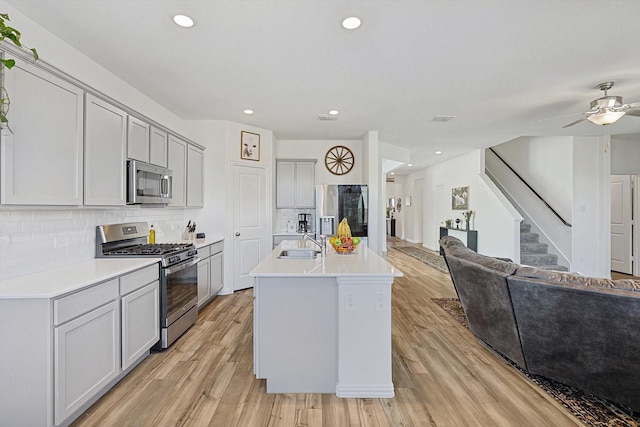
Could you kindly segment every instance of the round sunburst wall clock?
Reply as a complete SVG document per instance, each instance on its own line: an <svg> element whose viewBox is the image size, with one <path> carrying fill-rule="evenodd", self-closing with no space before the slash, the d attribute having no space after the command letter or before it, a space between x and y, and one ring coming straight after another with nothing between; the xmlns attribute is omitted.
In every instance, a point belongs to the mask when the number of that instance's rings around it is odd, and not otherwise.
<svg viewBox="0 0 640 427"><path fill-rule="evenodd" d="M354 156L352 151L348 148L344 146L334 146L328 150L325 156L325 166L333 175L343 175L351 171L354 165Z"/></svg>

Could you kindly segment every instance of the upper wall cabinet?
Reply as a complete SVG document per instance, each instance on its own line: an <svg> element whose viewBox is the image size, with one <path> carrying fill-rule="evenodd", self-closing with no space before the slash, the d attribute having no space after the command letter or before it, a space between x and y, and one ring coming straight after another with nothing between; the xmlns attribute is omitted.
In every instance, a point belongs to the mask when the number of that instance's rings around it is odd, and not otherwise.
<svg viewBox="0 0 640 427"><path fill-rule="evenodd" d="M152 126L150 130L149 153L149 163L166 168L168 164L168 134L165 132Z"/></svg>
<svg viewBox="0 0 640 427"><path fill-rule="evenodd" d="M128 120L127 143L127 157L133 159L149 163L150 125L135 117L129 115Z"/></svg>
<svg viewBox="0 0 640 427"><path fill-rule="evenodd" d="M315 160L277 160L276 169L276 208L315 208Z"/></svg>
<svg viewBox="0 0 640 427"><path fill-rule="evenodd" d="M172 200L169 206L176 207L185 207L187 198L187 142L171 135L168 142L168 168L173 171L172 180Z"/></svg>
<svg viewBox="0 0 640 427"><path fill-rule="evenodd" d="M61 79L42 70L38 66L16 59L16 66L10 70L5 70L5 86L11 97L11 107L8 114L9 124L13 132L3 131L0 152L0 199L3 204L47 205L81 205L83 201L83 90Z"/></svg>
<svg viewBox="0 0 640 427"><path fill-rule="evenodd" d="M126 155L127 115L124 111L87 93L85 103L85 166L84 205L126 205L126 200L125 186L126 178L125 159Z"/></svg>
<svg viewBox="0 0 640 427"><path fill-rule="evenodd" d="M203 151L196 147L191 145L188 146L187 171L187 206L192 207L203 207Z"/></svg>

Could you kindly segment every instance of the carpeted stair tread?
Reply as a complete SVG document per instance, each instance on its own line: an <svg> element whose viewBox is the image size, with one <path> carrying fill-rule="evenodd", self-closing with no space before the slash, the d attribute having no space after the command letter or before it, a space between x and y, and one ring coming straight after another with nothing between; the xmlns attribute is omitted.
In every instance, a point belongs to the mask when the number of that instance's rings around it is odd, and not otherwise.
<svg viewBox="0 0 640 427"><path fill-rule="evenodd" d="M520 235L520 239L521 243L538 243L539 241L539 234L535 233L527 232L525 233L521 233Z"/></svg>
<svg viewBox="0 0 640 427"><path fill-rule="evenodd" d="M548 251L548 244L544 243L539 243L531 242L529 243L521 243L520 246L520 250L521 254L528 253L547 253Z"/></svg>
<svg viewBox="0 0 640 427"><path fill-rule="evenodd" d="M529 233L531 229L531 225L526 223L520 223L520 232L523 233Z"/></svg>
<svg viewBox="0 0 640 427"><path fill-rule="evenodd" d="M558 256L554 254L534 253L529 254L521 254L521 263L527 265L533 266L556 265L558 260Z"/></svg>

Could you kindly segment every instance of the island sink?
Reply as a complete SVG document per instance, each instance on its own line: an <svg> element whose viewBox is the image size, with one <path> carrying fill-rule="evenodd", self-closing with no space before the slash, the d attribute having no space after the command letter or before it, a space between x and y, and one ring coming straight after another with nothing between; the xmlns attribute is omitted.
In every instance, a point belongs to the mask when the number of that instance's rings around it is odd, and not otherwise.
<svg viewBox="0 0 640 427"><path fill-rule="evenodd" d="M284 250L280 252L279 259L315 259L320 252L319 250L311 249L287 249L289 250Z"/></svg>

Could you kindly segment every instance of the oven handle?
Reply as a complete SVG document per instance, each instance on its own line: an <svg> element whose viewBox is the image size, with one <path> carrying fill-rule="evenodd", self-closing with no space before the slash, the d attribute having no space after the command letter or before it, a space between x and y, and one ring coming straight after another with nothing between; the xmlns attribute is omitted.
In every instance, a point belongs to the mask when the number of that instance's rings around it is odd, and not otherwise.
<svg viewBox="0 0 640 427"><path fill-rule="evenodd" d="M175 266L169 267L164 269L165 274L168 275L182 270L197 264L200 260L197 256L191 260L182 264L179 264Z"/></svg>

